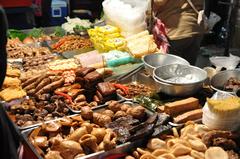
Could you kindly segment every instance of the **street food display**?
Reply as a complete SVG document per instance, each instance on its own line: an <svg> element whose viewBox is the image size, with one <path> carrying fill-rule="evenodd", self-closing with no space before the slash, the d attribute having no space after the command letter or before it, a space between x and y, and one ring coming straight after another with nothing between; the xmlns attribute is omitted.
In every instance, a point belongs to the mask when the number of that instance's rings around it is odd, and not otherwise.
<svg viewBox="0 0 240 159"><path fill-rule="evenodd" d="M45 124L35 129L29 133L28 138L33 146L35 147L39 155L43 156L45 158L50 158L57 154L64 158L69 158L66 154L71 154L71 158L79 156L83 156L104 150L105 151L114 149L118 145L145 135L153 132L152 131L148 132L152 127L154 125L158 125L154 123L162 124L168 119L162 118L157 118L157 116L151 117L150 114L148 115L145 109L139 105L133 106L135 105L124 103L120 103L116 101L111 101L107 103L108 106L96 111L87 106L86 107L82 107L80 115L69 117L64 117L59 120ZM143 126L141 122L146 122ZM66 151L63 149L68 149Z"/></svg>
<svg viewBox="0 0 240 159"><path fill-rule="evenodd" d="M80 21L73 19L63 25L68 34L64 33L61 27L55 29L53 34L45 34L42 29L35 28L29 33L24 33L14 30L10 31L7 45L8 61L6 76L0 91L0 99L6 114L23 139L24 145L29 147L35 157L49 159L109 158L142 159L238 159L240 154L239 147L240 136L238 132L240 127L240 98L235 95L239 87L239 80L231 75L222 87L227 92L215 93L203 80L201 83L181 80L177 80L177 84L173 86L172 81L166 85L161 84L161 73L154 79L154 73L149 69L147 74L148 64L144 63L145 69L141 60L142 56L158 52L156 43L150 32L144 31L128 37L123 37L119 28L111 25L95 26L86 21ZM170 56L170 60L160 56L161 63L168 64L172 61L177 61ZM72 58L65 56L66 53L74 53ZM197 86L199 91L195 92L191 90ZM190 78L193 73L189 72Z"/></svg>

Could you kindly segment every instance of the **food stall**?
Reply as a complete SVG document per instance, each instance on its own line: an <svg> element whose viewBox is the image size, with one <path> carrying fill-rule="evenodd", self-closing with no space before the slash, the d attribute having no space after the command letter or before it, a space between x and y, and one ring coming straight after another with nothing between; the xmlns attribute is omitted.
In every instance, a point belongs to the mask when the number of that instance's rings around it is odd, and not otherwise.
<svg viewBox="0 0 240 159"><path fill-rule="evenodd" d="M122 29L122 22L116 23L112 21L113 17L109 17L104 23L92 23L87 20L67 18L68 22L60 26L48 28L35 28L27 30L9 30L7 43L8 63L6 77L0 92L0 98L7 116L18 135L22 146L22 152L23 158L67 159L75 159L86 158L90 159L101 158L116 159L120 158L131 159L235 159L239 158L240 137L238 132L240 125L239 117L240 105L239 91L240 87L240 70L236 68L224 71L217 71L213 68L203 69L190 65L188 61L180 57L164 53L157 45L151 33L142 25L135 28Z"/></svg>

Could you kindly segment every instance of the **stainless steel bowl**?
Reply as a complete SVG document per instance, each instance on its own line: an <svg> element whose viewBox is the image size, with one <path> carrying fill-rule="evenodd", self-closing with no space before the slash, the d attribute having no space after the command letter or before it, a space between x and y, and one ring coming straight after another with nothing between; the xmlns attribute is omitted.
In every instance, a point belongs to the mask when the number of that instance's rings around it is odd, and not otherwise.
<svg viewBox="0 0 240 159"><path fill-rule="evenodd" d="M169 65L161 66L154 69L153 74L155 78L162 82L170 84L179 85L187 85L192 84L203 83L207 78L207 72L204 70L194 66L189 65L175 64L171 64Z"/></svg>
<svg viewBox="0 0 240 159"><path fill-rule="evenodd" d="M199 68L193 66L176 64L170 64L172 65L167 65L159 67L156 68L153 73L153 78L155 81L159 91L171 96L189 96L194 94L202 88L204 82L207 78L207 72ZM194 81L178 81L174 82L172 81L168 81L169 78L176 77L185 77L189 75L191 75L191 77L194 77Z"/></svg>
<svg viewBox="0 0 240 159"><path fill-rule="evenodd" d="M146 69L147 70L149 74L153 76L153 70L157 67L166 65L171 64L180 64L189 65L189 62L182 58L181 57L169 54L157 53L153 54L152 54L144 56L143 59L142 59Z"/></svg>
<svg viewBox="0 0 240 159"><path fill-rule="evenodd" d="M201 83L192 84L182 85L169 84L158 80L156 77L153 77L154 81L155 79L157 89L158 91L166 94L172 96L176 96L183 97L190 96L194 94L199 90L201 89L203 84Z"/></svg>
<svg viewBox="0 0 240 159"><path fill-rule="evenodd" d="M236 92L232 91L224 91L224 87L225 83L229 80L229 78L233 77L239 80L240 80L240 69L235 69L237 70L230 70L222 71L213 76L210 82L211 84L211 88L215 90L215 91L226 92L235 94L234 93Z"/></svg>

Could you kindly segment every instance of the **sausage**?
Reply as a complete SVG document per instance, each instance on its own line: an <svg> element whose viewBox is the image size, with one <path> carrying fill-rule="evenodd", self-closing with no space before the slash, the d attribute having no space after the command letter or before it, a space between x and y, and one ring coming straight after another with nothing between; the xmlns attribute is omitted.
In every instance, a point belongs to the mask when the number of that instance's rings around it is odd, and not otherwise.
<svg viewBox="0 0 240 159"><path fill-rule="evenodd" d="M34 88L35 88L36 84L34 81L32 84L31 82L31 84L26 86L24 89L26 91L28 91Z"/></svg>
<svg viewBox="0 0 240 159"><path fill-rule="evenodd" d="M59 80L49 84L46 86L45 86L36 93L36 95L40 95L41 94L50 92L58 88L59 87L61 87L64 83L64 79L62 78Z"/></svg>
<svg viewBox="0 0 240 159"><path fill-rule="evenodd" d="M54 76L56 74L54 73L48 73L42 76L36 80L37 85L43 80L46 78L51 77L49 76Z"/></svg>
<svg viewBox="0 0 240 159"><path fill-rule="evenodd" d="M38 91L45 86L51 83L51 80L48 78L46 78L42 80L37 86L35 91L37 92Z"/></svg>
<svg viewBox="0 0 240 159"><path fill-rule="evenodd" d="M23 82L22 86L23 88L27 86L33 82L34 82L40 77L42 76L40 75L38 75L34 77L27 80L28 81Z"/></svg>
<svg viewBox="0 0 240 159"><path fill-rule="evenodd" d="M30 89L32 90L27 91L27 94L31 96L33 96L35 94L36 90L34 89Z"/></svg>

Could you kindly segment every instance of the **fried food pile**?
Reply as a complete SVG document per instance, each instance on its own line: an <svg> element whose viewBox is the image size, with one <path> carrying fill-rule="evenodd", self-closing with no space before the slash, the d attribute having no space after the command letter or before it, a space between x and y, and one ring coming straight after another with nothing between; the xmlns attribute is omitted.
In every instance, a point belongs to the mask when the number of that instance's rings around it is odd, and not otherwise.
<svg viewBox="0 0 240 159"><path fill-rule="evenodd" d="M237 153L237 143L236 145L237 137L233 133L224 131L212 131L208 129L209 128L204 125L191 123L187 123L185 127L181 130L179 135L176 129L173 132L174 136L168 135L164 140L157 138L153 138L148 141L146 148L138 148L133 152L132 156L125 157L125 159L185 159L237 159L240 157Z"/></svg>
<svg viewBox="0 0 240 159"><path fill-rule="evenodd" d="M38 47L23 45L22 43L15 39L9 39L6 48L7 50L8 58L19 58L30 57L34 57L38 56L47 55L51 54L50 50L46 47Z"/></svg>
<svg viewBox="0 0 240 159"><path fill-rule="evenodd" d="M107 129L93 122L88 121L83 119L80 115L76 116L70 117L65 117L58 121L47 123L36 129L29 135L29 139L36 149L41 156L47 159L55 158L70 159L77 158L89 154L103 150L107 151L112 149L116 147L116 135L111 129Z"/></svg>
<svg viewBox="0 0 240 159"><path fill-rule="evenodd" d="M34 69L43 69L47 67L47 63L54 59L55 58L54 55L50 54L46 55L33 57L29 57L23 58L23 67L24 71L26 71Z"/></svg>
<svg viewBox="0 0 240 159"><path fill-rule="evenodd" d="M2 88L3 90L0 91L0 98L5 101L10 101L14 99L22 98L22 97L26 96L26 92L21 88L21 81L19 80L20 74L20 70L16 68L14 68L8 65L6 75Z"/></svg>
<svg viewBox="0 0 240 159"><path fill-rule="evenodd" d="M49 100L39 101L38 102L35 98L25 99L20 103L19 104L15 104L10 107L10 111L9 114L11 115L15 115L15 121L14 121L18 126L22 127L26 127L35 124L45 121L53 120L53 119L65 116L65 115L69 115L69 110L67 105L64 101L64 98L60 96L52 96Z"/></svg>

